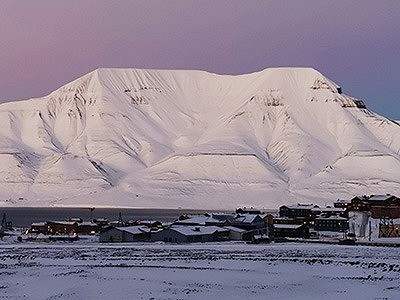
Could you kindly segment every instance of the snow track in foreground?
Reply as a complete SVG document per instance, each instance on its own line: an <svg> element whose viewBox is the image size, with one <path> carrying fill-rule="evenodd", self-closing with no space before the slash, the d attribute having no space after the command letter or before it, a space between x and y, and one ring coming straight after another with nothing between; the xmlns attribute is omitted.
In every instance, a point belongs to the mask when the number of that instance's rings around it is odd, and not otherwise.
<svg viewBox="0 0 400 300"><path fill-rule="evenodd" d="M41 244L3 245L0 249L1 283L0 294L7 299L18 299L22 298L37 299L203 299L341 299L397 299L400 292L400 248L362 247L301 244L251 245L232 243L215 244L170 245L158 244L123 244L105 245L63 244L45 245Z"/></svg>

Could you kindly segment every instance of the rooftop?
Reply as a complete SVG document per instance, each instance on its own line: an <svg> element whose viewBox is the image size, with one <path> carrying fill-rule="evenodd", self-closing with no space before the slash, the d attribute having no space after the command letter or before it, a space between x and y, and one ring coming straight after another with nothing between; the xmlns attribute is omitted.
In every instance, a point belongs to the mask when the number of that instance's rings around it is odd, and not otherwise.
<svg viewBox="0 0 400 300"><path fill-rule="evenodd" d="M180 233L187 236L200 235L208 234L212 234L216 232L226 232L229 230L220 227L214 226L171 226L170 229Z"/></svg>
<svg viewBox="0 0 400 300"><path fill-rule="evenodd" d="M274 224L274 227L278 229L297 229L303 226L302 224Z"/></svg>
<svg viewBox="0 0 400 300"><path fill-rule="evenodd" d="M393 195L387 194L385 195L371 195L368 200L377 201L384 201L389 199L393 197Z"/></svg>
<svg viewBox="0 0 400 300"><path fill-rule="evenodd" d="M291 209L311 209L315 207L319 207L317 205L311 204L306 204L296 203L298 204L287 205L283 205Z"/></svg>
<svg viewBox="0 0 400 300"><path fill-rule="evenodd" d="M114 227L117 229L121 231L124 231L133 234L137 234L146 233L150 232L150 229L148 227L144 226L130 226L126 227Z"/></svg>
<svg viewBox="0 0 400 300"><path fill-rule="evenodd" d="M340 220L347 221L348 219L343 217L337 216L323 216L316 218L316 220L320 219L321 220Z"/></svg>

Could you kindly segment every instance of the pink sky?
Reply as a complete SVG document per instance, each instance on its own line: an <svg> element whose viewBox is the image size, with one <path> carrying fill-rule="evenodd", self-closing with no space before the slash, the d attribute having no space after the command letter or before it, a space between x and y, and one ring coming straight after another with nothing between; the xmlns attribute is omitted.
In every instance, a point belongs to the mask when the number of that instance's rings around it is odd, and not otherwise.
<svg viewBox="0 0 400 300"><path fill-rule="evenodd" d="M62 85L98 67L118 67L200 69L220 73L238 74L250 72L273 66L312 66L343 86L345 92L364 100L371 109L390 117L400 119L400 58L400 1L290 1L220 0L200 1L182 0L109 1L89 0L49 1L0 0L0 102L42 96Z"/></svg>

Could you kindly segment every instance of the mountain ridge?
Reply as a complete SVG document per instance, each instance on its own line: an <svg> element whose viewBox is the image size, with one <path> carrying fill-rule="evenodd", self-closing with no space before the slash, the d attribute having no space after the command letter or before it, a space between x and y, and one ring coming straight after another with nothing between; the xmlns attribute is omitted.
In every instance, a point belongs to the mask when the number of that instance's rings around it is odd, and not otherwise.
<svg viewBox="0 0 400 300"><path fill-rule="evenodd" d="M368 110L362 101L342 93L341 87L312 68L272 68L244 75L220 75L204 71L109 68L99 68L59 88L45 97L0 104L0 120L4 125L0 130L0 195L4 200L0 205L110 205L140 207L166 207L221 208L242 205L276 206L283 201L290 202L312 201L317 203L359 193L399 192L400 183L395 174L400 171L400 125Z"/></svg>

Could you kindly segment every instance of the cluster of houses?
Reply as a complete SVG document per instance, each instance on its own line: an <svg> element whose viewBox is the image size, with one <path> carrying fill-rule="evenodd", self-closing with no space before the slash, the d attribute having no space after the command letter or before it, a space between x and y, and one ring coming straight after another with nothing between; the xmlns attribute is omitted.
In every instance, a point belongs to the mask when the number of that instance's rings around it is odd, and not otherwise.
<svg viewBox="0 0 400 300"><path fill-rule="evenodd" d="M279 212L274 214L268 213L252 208L239 208L233 213L225 213L183 214L173 222L165 223L158 221L134 221L124 222L120 214L118 221L109 222L105 219L94 219L88 223L77 217L66 221L49 221L32 224L29 233L49 235L66 234L98 234L100 242L155 242L180 243L203 242L215 242L237 240L257 243L295 239L300 239L318 238L320 233L327 232L343 233L343 237L362 237L356 228L367 228L367 224L361 224L370 218L379 219L379 237L389 237L399 236L400 226L392 221L400 217L400 198L390 195L371 195L369 196L360 196L347 200L338 200L331 206L322 207L311 204L304 204L284 205L279 208Z"/></svg>
<svg viewBox="0 0 400 300"><path fill-rule="evenodd" d="M174 243L207 242L214 242L234 240L242 240L257 243L270 241L273 237L273 228L272 221L268 223L268 215L264 215L259 211L252 209L241 209L234 213L209 213L194 215L181 215L178 219L173 222L159 226L152 226L146 222L139 225L127 226L119 227L109 226L103 229L100 234L100 242L148 241L156 242L159 241Z"/></svg>

